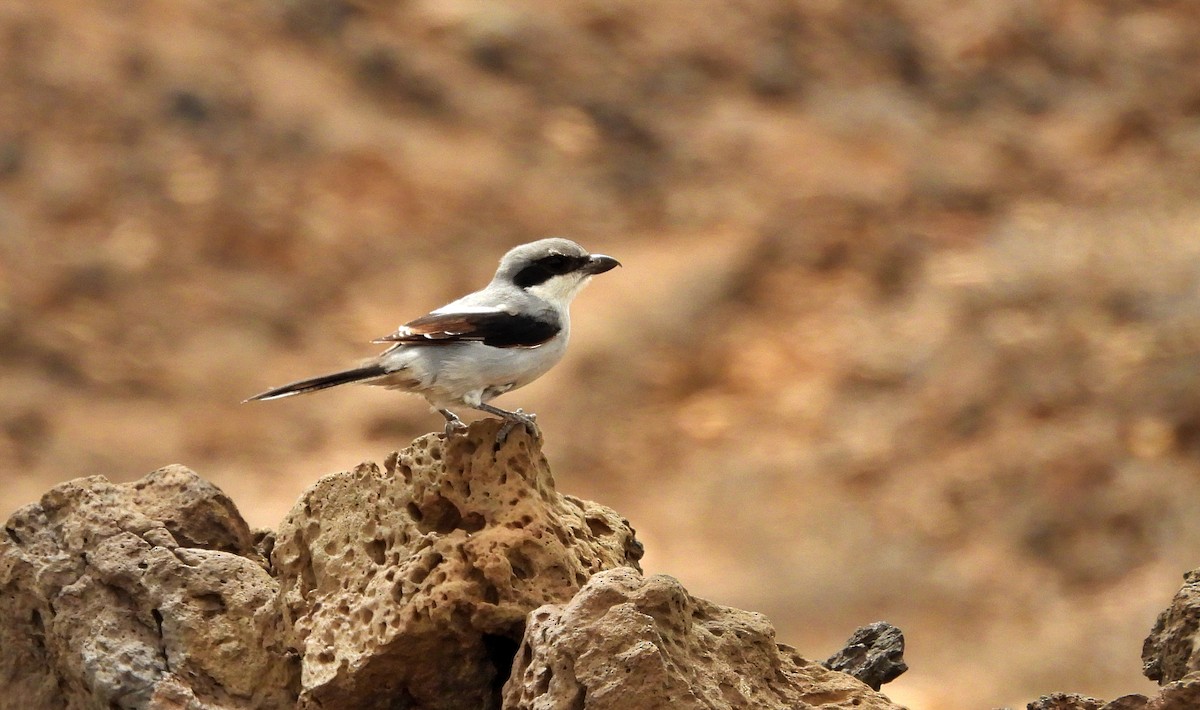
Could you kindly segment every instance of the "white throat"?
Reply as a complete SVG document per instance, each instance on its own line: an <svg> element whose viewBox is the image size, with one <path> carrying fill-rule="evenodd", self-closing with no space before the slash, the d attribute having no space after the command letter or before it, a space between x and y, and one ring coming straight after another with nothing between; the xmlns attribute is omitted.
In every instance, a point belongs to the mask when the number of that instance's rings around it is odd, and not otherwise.
<svg viewBox="0 0 1200 710"><path fill-rule="evenodd" d="M568 306L578 293L591 279L590 275L573 274L555 276L540 284L526 288L527 292L535 296L562 308Z"/></svg>

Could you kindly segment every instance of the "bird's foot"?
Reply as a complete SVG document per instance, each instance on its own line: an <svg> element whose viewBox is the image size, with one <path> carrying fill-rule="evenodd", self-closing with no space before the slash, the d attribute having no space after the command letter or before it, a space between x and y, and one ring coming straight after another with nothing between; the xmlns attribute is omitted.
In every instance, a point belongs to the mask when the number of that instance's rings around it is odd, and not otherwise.
<svg viewBox="0 0 1200 710"><path fill-rule="evenodd" d="M519 408L511 412L506 413L505 422L497 434L497 444L500 445L504 443L513 430L518 426L524 426L532 438L536 440L541 439L541 433L539 428L536 423L536 414L532 413L526 413Z"/></svg>
<svg viewBox="0 0 1200 710"><path fill-rule="evenodd" d="M446 421L444 432L446 438L450 438L456 434L463 433L469 428L460 418L448 410L442 409L438 411L445 417Z"/></svg>

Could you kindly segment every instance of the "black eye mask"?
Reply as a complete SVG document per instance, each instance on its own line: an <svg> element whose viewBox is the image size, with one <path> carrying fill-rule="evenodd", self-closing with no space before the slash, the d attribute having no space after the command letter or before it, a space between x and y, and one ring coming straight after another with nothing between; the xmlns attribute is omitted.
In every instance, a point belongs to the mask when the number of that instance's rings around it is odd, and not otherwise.
<svg viewBox="0 0 1200 710"><path fill-rule="evenodd" d="M530 264L517 273L514 277L514 284L522 288L528 288L545 282L554 276L570 273L577 270L588 263L588 257L576 257L559 254L551 254Z"/></svg>

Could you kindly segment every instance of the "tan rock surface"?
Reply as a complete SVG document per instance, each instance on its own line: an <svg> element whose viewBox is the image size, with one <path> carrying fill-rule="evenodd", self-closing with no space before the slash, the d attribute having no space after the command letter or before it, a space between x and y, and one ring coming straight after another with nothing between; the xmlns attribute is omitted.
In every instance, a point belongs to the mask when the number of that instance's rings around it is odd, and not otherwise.
<svg viewBox="0 0 1200 710"><path fill-rule="evenodd" d="M533 612L503 695L506 710L627 710L670 710L755 708L759 710L815 708L899 708L884 697L848 675L831 671L776 642L774 628L763 615L721 606L689 595L678 581L662 574L644 578L629 570L617 569L596 574L570 603L546 605Z"/></svg>
<svg viewBox="0 0 1200 710"><path fill-rule="evenodd" d="M77 479L53 488L38 502L18 510L7 522L0 552L0 707L43 708L141 707L286 707L295 694L299 668L283 649L276 609L277 585L253 545L251 532L225 494L184 467L171 465L135 483L116 485L99 476Z"/></svg>
<svg viewBox="0 0 1200 710"><path fill-rule="evenodd" d="M1079 694L1067 693L1056 693L1042 697L1026 705L1026 710L1193 710L1200 707L1200 674L1167 684L1151 698L1141 694L1128 694L1107 702Z"/></svg>
<svg viewBox="0 0 1200 710"><path fill-rule="evenodd" d="M1143 645L1142 656L1144 675L1163 686L1156 694L1149 696L1137 693L1125 695L1108 702L1074 693L1056 693L1044 696L1028 704L1027 710L1189 710L1200 707L1200 640L1200 568L1184 574L1184 583L1173 599L1170 606L1161 612Z"/></svg>
<svg viewBox="0 0 1200 710"><path fill-rule="evenodd" d="M132 484L114 484L99 475L59 485L8 519L0 550L0 710L80 708L281 708L449 710L461 708L718 708L897 707L851 677L822 667L777 644L767 618L693 598L672 577L641 577L642 548L628 522L607 507L558 493L539 443L521 429L497 446L498 420L472 423L464 436L425 435L378 466L371 462L321 479L306 492L275 533L252 533L228 497L182 465L161 469Z"/></svg>
<svg viewBox="0 0 1200 710"><path fill-rule="evenodd" d="M383 469L371 463L323 478L304 495L280 527L273 555L292 644L303 656L302 706L357 708L387 706L398 697L420 708L493 708L529 611L545 603L568 601L594 573L616 567L637 568L642 549L628 523L611 509L557 493L542 451L523 430L514 432L501 448L494 444L499 421L484 419L460 437L424 436L388 460Z"/></svg>
<svg viewBox="0 0 1200 710"><path fill-rule="evenodd" d="M1200 585L1200 569L1189 571L1184 577L1185 581L1167 609L1160 613L1150 634L1143 645L1142 657L1144 672L1151 680L1164 684L1179 680L1190 673L1200 671Z"/></svg>

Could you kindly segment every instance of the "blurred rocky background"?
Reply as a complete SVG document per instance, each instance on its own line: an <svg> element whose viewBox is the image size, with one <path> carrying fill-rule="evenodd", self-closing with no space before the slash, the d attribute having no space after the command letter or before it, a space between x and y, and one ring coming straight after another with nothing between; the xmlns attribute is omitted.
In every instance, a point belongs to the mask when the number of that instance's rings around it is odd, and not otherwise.
<svg viewBox="0 0 1200 710"><path fill-rule="evenodd" d="M252 524L272 526L319 475L382 457L442 423L419 399L361 387L268 404L239 405L247 395L374 354L368 340L486 281L506 248L541 236L566 235L626 265L598 280L576 301L573 351L548 377L498 403L538 412L560 489L613 507L629 518L646 546L645 570L677 576L694 595L768 614L784 642L817 659L836 651L856 625L883 618L905 630L910 672L888 687L889 697L918 709L1011 706L1055 690L1107 697L1154 690L1140 674L1140 643L1200 551L1200 6L1188 0L1039 0L635 1L269 0L0 0L0 507L4 516L61 480L98 473L125 482L171 462L184 462L227 490Z"/></svg>

